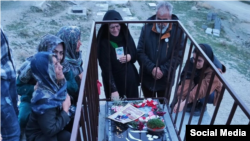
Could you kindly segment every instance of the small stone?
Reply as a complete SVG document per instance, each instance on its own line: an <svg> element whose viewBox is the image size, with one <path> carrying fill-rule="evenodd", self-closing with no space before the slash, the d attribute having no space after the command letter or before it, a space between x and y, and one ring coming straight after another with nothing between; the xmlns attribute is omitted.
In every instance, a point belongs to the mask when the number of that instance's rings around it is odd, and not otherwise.
<svg viewBox="0 0 250 141"><path fill-rule="evenodd" d="M153 137L154 139L158 139L158 136L154 135Z"/></svg>
<svg viewBox="0 0 250 141"><path fill-rule="evenodd" d="M148 133L147 137L150 138L153 136L149 134Z"/></svg>
<svg viewBox="0 0 250 141"><path fill-rule="evenodd" d="M192 9L190 10L195 10L196 12L197 8L194 6L190 8Z"/></svg>
<svg viewBox="0 0 250 141"><path fill-rule="evenodd" d="M152 141L153 140L155 139L153 138L148 138L148 140Z"/></svg>

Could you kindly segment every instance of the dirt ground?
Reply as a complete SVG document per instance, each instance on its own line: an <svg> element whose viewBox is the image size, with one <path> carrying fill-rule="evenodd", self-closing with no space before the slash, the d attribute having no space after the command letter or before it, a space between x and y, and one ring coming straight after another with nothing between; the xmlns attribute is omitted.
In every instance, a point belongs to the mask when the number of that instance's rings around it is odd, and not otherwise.
<svg viewBox="0 0 250 141"><path fill-rule="evenodd" d="M232 2L217 2L181 1L171 1L174 6L174 12L193 37L198 43L203 42L208 43L212 45L216 55L227 68L227 72L223 75L228 82L229 85L232 86L241 99L250 108L249 88L250 88L250 33L250 14L247 10L250 8L250 4L237 1ZM100 9L90 7L96 7L96 3L104 3L106 2L88 1L76 1L72 2L68 1L47 1L41 6L36 6L43 2L41 1L31 1L27 2L23 1L1 1L1 24L8 35L10 41L10 45L13 50L13 52L17 70L25 59L36 52L36 47L39 43L42 36L48 33L54 34L58 31L60 27L68 25L75 25L80 27L82 32L81 40L83 44L81 48L83 52L83 57L86 52L88 45L90 32L93 21L100 20L103 18L95 15ZM126 7L131 9L131 14L141 20L145 20L156 12L149 7L146 1L129 1L129 3L125 5L109 4L109 9L116 9ZM205 30L201 28L204 24L211 28L214 23L206 21L207 12L216 12L222 21L222 29L219 37L205 34ZM220 117L216 123L224 123L225 121L224 117L228 116L232 103L233 105L231 96L226 92L222 102L223 107ZM80 4L87 8L87 17L69 14L69 8L74 5L74 3ZM233 124L242 123L241 117L247 122L246 118L242 115L242 111L237 113L240 117L233 120ZM208 106L208 112L212 112L214 107L212 106ZM140 33L134 33L138 35Z"/></svg>

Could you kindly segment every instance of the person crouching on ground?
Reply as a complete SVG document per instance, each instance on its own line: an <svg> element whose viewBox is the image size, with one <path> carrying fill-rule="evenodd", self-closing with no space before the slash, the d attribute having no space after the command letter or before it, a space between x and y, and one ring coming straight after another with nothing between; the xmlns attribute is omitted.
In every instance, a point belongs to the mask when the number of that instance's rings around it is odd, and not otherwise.
<svg viewBox="0 0 250 141"><path fill-rule="evenodd" d="M45 140L54 141L69 141L71 136L70 132L64 130L64 127L70 122L70 118L68 114L69 110L71 104L69 95L67 93L67 83L64 77L62 69L63 68L59 62L54 54L46 52L38 52L34 57L31 62L31 70L34 76L38 83L37 89L33 92L33 96L31 100L31 105L32 111L29 118L26 128L26 135L27 141L47 141Z"/></svg>
<svg viewBox="0 0 250 141"><path fill-rule="evenodd" d="M194 114L194 116L200 116L202 107L204 103L207 91L213 71L208 65L208 64L197 48L195 48L193 52L193 57L188 61L189 65L186 64L183 70L182 75L181 81L177 91L178 102L175 105L173 110L175 114L177 111L178 103L181 99L180 107L179 108L179 112L183 110L184 107L186 102L188 102L187 109L189 108L191 111L192 102L196 101L195 100L195 96L198 89L199 81L201 79L202 79L201 84L201 86L199 90L195 109ZM215 76L213 82L212 86L210 90L210 94L208 99L208 103L212 104L212 102L215 107L216 105L222 88L222 84L220 81L217 76ZM213 53L212 49L209 45L205 44L199 44L201 48L212 62L215 62L215 57ZM192 73L193 65L195 65L195 61L197 58L197 61L195 73L193 80L190 80ZM187 97L189 86L191 82L191 89L190 94L188 99L186 99ZM184 83L185 80L185 84L183 90L182 96L181 97L181 92L182 86ZM205 69L204 73L205 73L203 78L201 78L202 74L202 69ZM185 71L187 71L187 75L186 78L183 78ZM223 67L222 70L225 71L225 67ZM218 68L220 71L221 72L221 68ZM189 66L188 68L186 67Z"/></svg>

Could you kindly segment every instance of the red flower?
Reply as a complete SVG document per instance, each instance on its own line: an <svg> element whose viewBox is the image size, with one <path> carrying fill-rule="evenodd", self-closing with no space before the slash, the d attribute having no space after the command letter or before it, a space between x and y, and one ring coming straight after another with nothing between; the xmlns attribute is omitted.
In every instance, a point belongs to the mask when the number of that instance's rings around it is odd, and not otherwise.
<svg viewBox="0 0 250 141"><path fill-rule="evenodd" d="M143 130L144 124L141 122L139 122L138 127L139 130Z"/></svg>
<svg viewBox="0 0 250 141"><path fill-rule="evenodd" d="M162 116L167 112L162 112L158 111L156 112L158 116Z"/></svg>
<svg viewBox="0 0 250 141"><path fill-rule="evenodd" d="M102 83L97 80L97 86L99 96L101 93L100 87L102 86Z"/></svg>
<svg viewBox="0 0 250 141"><path fill-rule="evenodd" d="M140 106L136 104L134 104L134 107L139 108Z"/></svg>
<svg viewBox="0 0 250 141"><path fill-rule="evenodd" d="M141 107L145 107L146 103L142 103Z"/></svg>

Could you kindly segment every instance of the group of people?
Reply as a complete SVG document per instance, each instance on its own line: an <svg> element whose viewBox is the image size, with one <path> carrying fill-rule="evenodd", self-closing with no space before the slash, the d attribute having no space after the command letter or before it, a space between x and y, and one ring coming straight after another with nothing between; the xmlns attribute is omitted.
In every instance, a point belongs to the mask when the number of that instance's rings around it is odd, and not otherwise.
<svg viewBox="0 0 250 141"><path fill-rule="evenodd" d="M174 23L147 23L142 28L137 47L136 46L128 28L124 23L114 23L102 24L98 32L97 36L98 58L102 73L103 84L106 97L113 100L123 98L139 98L139 93L138 86L141 86L141 89L145 98L150 97L166 97L169 89L173 86L177 67L180 65L184 49L184 36L181 32L181 29ZM199 80L201 79L201 87L198 93L198 97L194 113L195 116L199 116L201 112L201 108L204 101L213 70L209 67L208 63L201 54L198 49L194 49L193 53L193 57L188 60L181 74L181 78L178 87L177 94L171 104L174 112L178 112L182 111L187 101L187 112L190 112L197 90ZM174 7L168 2L159 2L156 8L156 14L147 19L150 20L179 20L177 16L172 13ZM214 55L211 46L203 43L199 45L209 58L219 70L221 73L225 73L226 69ZM216 106L222 85L218 77L215 77L211 90L208 103L212 103ZM104 16L103 21L110 20L114 21L117 20L123 20L120 14L114 10L109 10ZM189 83L192 83L190 95L187 100ZM140 66L138 74L138 72L135 66L137 60ZM192 71L195 67L195 77L191 78ZM201 73L203 69L205 69L203 77L201 78ZM181 91L183 84L184 86L184 91ZM177 108L179 102L181 108ZM187 75L183 78L186 71ZM186 80L186 84L182 82ZM164 100L160 100L161 104ZM193 60L198 60L197 63Z"/></svg>
<svg viewBox="0 0 250 141"><path fill-rule="evenodd" d="M8 38L1 27L1 133L3 140L19 141L25 131L26 139L29 141L34 141L55 140L66 141L70 140L70 135L73 125L73 119L77 101L83 70L82 66L83 62L80 49L81 43L81 32L79 27L75 26L63 26L55 35L47 34L43 36L37 48L37 53L27 58L18 70L16 70L13 59L11 50L9 46ZM18 95L21 95L19 108L17 105ZM16 76L16 71L18 75Z"/></svg>
<svg viewBox="0 0 250 141"><path fill-rule="evenodd" d="M1 133L4 141L7 140L15 141L20 140L20 131L25 131L26 137L28 141L42 141L46 140L61 141L69 141L72 128L74 109L78 98L79 88L83 70L82 65L83 63L80 49L81 43L80 39L81 33L78 27L74 26L67 26L61 28L56 35L47 34L41 40L36 54L26 59L18 71L15 68L12 53L6 36L1 27ZM151 23L145 24L142 28L137 48L126 24L122 23L116 23L102 24L97 35L98 59L102 74L105 96L113 100L121 98L139 98L139 93L138 86L141 86L144 97L165 97L167 89L173 86L175 75L175 71L181 62L184 49L184 36L181 32L181 30L175 23L164 23ZM177 93L171 105L175 112L179 112L183 110L185 103L189 106L196 100L200 101L196 105L197 116L200 110L199 107L204 100L213 71L209 66L207 62L198 49L194 49L193 53L193 57L188 60L182 72ZM147 20L178 20L178 17L172 13L174 7L168 2L159 2L156 9L156 14ZM215 77L210 93L208 103L217 104L218 98L222 87L221 83L217 77ZM201 48L222 73L226 71L225 66L221 64L214 55L211 47L206 44L199 44ZM114 10L108 10L104 16L103 20L123 20L120 14ZM195 96L199 82L201 82L201 86L197 100ZM188 100L187 97L189 84L193 84ZM21 102L18 109L17 102L19 94L21 97ZM191 74L194 67L195 69L195 76L191 81ZM139 74L135 66L137 60L140 67ZM183 92L181 94L181 87L185 84ZM204 68L205 75L200 74ZM180 103L180 108L176 108L178 103ZM16 78L16 70L18 75ZM187 71L187 75L183 74Z"/></svg>

